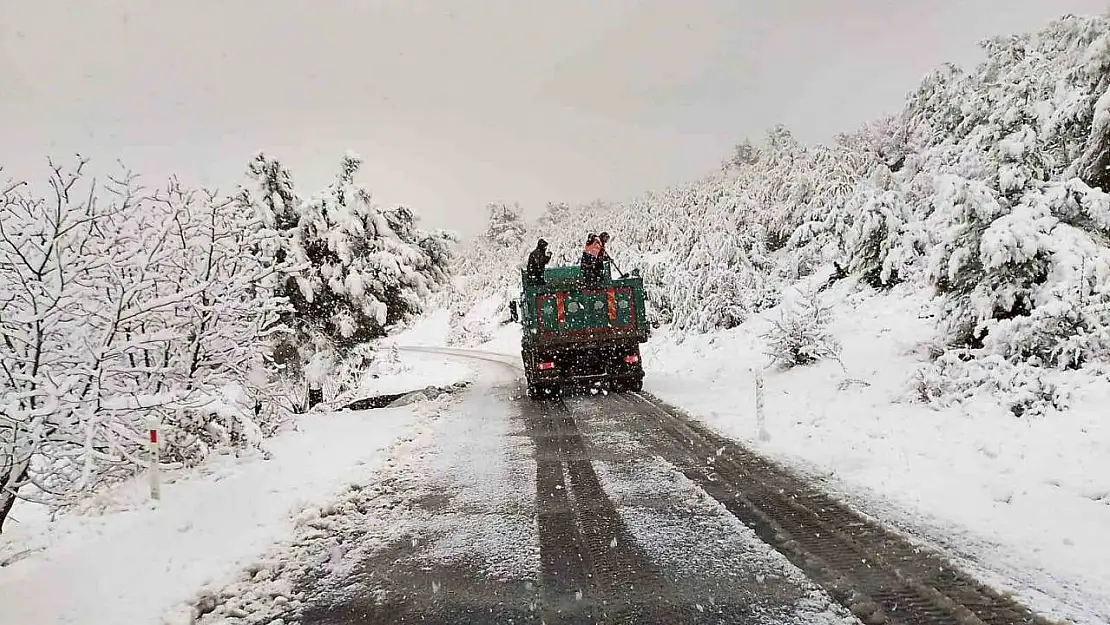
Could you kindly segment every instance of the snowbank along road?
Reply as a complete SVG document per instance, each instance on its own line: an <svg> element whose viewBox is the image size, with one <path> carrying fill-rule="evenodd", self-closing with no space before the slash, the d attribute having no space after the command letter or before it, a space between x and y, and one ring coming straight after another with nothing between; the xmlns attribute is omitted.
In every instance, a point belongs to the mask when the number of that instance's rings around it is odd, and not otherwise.
<svg viewBox="0 0 1110 625"><path fill-rule="evenodd" d="M385 512L399 530L381 544L350 550L363 555L356 564L320 566L297 582L306 601L299 620L318 625L399 622L442 623L773 623L1009 624L1043 622L1030 612L969 578L939 557L851 511L783 469L712 432L648 394L573 396L546 402L528 401L508 367L494 367L453 409L435 435L413 456L409 479L393 486L409 493L404 502ZM504 364L506 359L479 353L474 356Z"/></svg>

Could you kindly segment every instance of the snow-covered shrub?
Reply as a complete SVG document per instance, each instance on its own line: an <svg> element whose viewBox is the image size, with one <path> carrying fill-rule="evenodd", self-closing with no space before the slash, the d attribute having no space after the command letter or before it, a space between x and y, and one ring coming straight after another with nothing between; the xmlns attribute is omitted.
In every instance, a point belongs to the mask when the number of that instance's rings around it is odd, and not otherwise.
<svg viewBox="0 0 1110 625"><path fill-rule="evenodd" d="M255 410L260 407L252 400L249 392L239 384L230 384L209 394L194 396L187 407L174 414L167 427L161 428L162 438L160 455L165 462L194 465L207 458L213 450L257 447L267 433L259 423Z"/></svg>
<svg viewBox="0 0 1110 625"><path fill-rule="evenodd" d="M888 288L911 277L918 259L927 242L923 226L907 203L905 190L892 177L885 165L876 168L870 185L862 185L845 209L852 217L843 232L844 252L847 260L845 264L849 273L860 276L864 283L875 288Z"/></svg>
<svg viewBox="0 0 1110 625"><path fill-rule="evenodd" d="M1009 214L987 183L950 176L938 182L937 203L942 225L941 242L932 250L932 259L928 274L938 293L946 297L944 304L945 332L954 345L977 345L981 339L984 324L989 320L1027 314L1032 308L1032 288L1047 277L1047 251L1041 246L1043 225L1032 214ZM1015 230L1025 227L1025 233Z"/></svg>
<svg viewBox="0 0 1110 625"><path fill-rule="evenodd" d="M1042 192L1029 198L1027 211L1036 215L1041 228L1037 233L1040 243L1047 251L1049 261L1044 282L1038 285L1034 294L1034 308L1028 315L995 321L988 326L985 346L994 353L1052 367L1077 368L1087 363L1110 361L1110 204L1110 195L1091 188L1076 178L1067 182L1047 185Z"/></svg>
<svg viewBox="0 0 1110 625"><path fill-rule="evenodd" d="M322 400L329 405L341 404L345 401L355 400L362 388L362 383L366 375L370 374L378 360L397 358L395 347L379 354L374 343L366 342L346 351L338 362L331 366L324 377Z"/></svg>
<svg viewBox="0 0 1110 625"><path fill-rule="evenodd" d="M1106 307L1110 302L1110 253L1106 238L1110 231L1110 197L1074 179L1065 183L1048 183L1026 193L1011 209L1005 211L997 198L982 184L958 180L947 182L937 199L948 225L936 249L930 274L939 293L945 296L944 307L946 334L954 345L987 346L989 352L1051 366L1077 366L1086 361L1110 356L1105 347Z"/></svg>
<svg viewBox="0 0 1110 625"><path fill-rule="evenodd" d="M1069 393L1047 378L1041 368L1022 362L1015 363L997 354L975 357L966 351L951 350L944 353L936 361L924 367L918 373L915 392L917 400L944 406L970 399L983 392L993 393L1015 416L1042 416L1051 410L1064 410L1068 405Z"/></svg>
<svg viewBox="0 0 1110 625"><path fill-rule="evenodd" d="M772 320L772 327L763 337L767 343L767 354L772 360L773 364L785 369L811 364L828 359L839 359L840 344L830 332L828 327L832 320L832 308L821 301L821 296L815 289L798 299L784 304L778 320Z"/></svg>

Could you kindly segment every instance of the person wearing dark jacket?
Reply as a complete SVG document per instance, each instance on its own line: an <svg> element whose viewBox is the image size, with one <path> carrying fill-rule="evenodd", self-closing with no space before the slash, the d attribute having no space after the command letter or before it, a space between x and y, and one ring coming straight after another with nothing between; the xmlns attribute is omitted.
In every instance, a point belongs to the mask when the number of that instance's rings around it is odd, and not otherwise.
<svg viewBox="0 0 1110 625"><path fill-rule="evenodd" d="M533 284L545 284L544 273L546 265L550 260L552 255L548 250L548 242L542 238L538 240L536 248L529 254L527 264L526 275Z"/></svg>

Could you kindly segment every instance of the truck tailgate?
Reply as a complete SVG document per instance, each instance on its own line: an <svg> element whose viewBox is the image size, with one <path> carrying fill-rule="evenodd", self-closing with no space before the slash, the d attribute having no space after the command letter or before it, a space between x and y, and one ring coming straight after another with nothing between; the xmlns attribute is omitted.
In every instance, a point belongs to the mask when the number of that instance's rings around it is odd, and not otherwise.
<svg viewBox="0 0 1110 625"><path fill-rule="evenodd" d="M626 286L588 288L572 291L556 291L537 294L536 306L540 335L587 335L610 330L635 330L637 317L633 290Z"/></svg>

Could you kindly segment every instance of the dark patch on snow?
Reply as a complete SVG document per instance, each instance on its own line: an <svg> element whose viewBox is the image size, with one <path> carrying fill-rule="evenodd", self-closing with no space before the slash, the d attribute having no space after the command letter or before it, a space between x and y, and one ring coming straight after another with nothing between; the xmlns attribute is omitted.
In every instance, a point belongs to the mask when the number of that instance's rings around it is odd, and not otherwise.
<svg viewBox="0 0 1110 625"><path fill-rule="evenodd" d="M456 393L470 386L470 381L462 381L446 387L429 386L424 388L398 393L383 394L354 401L342 407L341 410L357 411L399 406L422 401L434 399L444 394L451 394Z"/></svg>

